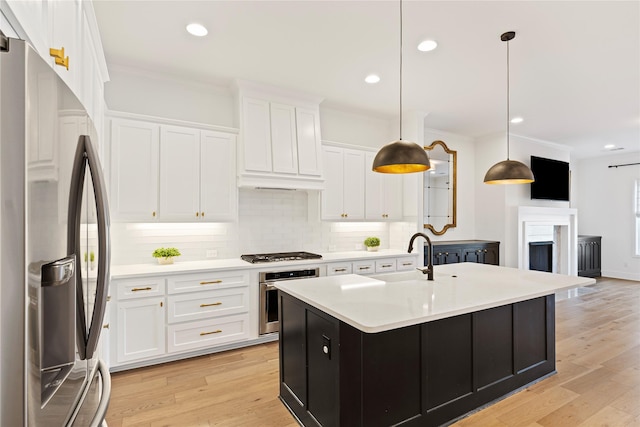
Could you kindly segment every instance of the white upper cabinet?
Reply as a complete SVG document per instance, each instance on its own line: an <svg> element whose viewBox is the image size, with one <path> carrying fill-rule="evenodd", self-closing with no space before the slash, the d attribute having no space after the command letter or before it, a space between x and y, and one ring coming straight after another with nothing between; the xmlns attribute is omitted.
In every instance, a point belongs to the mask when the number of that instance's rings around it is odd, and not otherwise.
<svg viewBox="0 0 640 427"><path fill-rule="evenodd" d="M236 136L228 133L158 122L113 118L111 136L111 208L114 221L151 222L235 221L237 217L237 191L235 171Z"/></svg>
<svg viewBox="0 0 640 427"><path fill-rule="evenodd" d="M298 174L297 148L295 107L281 104L271 103L270 107L271 119L271 142L272 152L273 172L289 174Z"/></svg>
<svg viewBox="0 0 640 427"><path fill-rule="evenodd" d="M104 83L109 78L92 2L80 0L9 0L0 3L0 9L20 38L28 41L45 61L49 64L70 88L88 112L100 134L102 134L103 104L103 95Z"/></svg>
<svg viewBox="0 0 640 427"><path fill-rule="evenodd" d="M238 186L298 189L324 189L323 180L319 112L320 99L314 99L271 88L267 89L255 84L238 81L240 105L240 138L238 150Z"/></svg>
<svg viewBox="0 0 640 427"><path fill-rule="evenodd" d="M200 197L201 219L209 221L232 221L237 218L238 194L235 172L236 156L236 136L224 133L211 131L201 131L200 148Z"/></svg>
<svg viewBox="0 0 640 427"><path fill-rule="evenodd" d="M189 221L200 217L199 195L200 183L200 130L173 126L162 126L160 140L160 213L162 221Z"/></svg>
<svg viewBox="0 0 640 427"><path fill-rule="evenodd" d="M340 147L327 146L323 148L323 162L330 171L326 176L325 189L322 193L321 212L323 220L364 220L364 212L365 187L364 182L364 152Z"/></svg>
<svg viewBox="0 0 640 427"><path fill-rule="evenodd" d="M376 153L367 151L365 173L366 174L365 215L366 219L379 221L388 220L396 220L402 218L403 199L402 184L402 175L377 173L372 171L370 165L372 165Z"/></svg>
<svg viewBox="0 0 640 427"><path fill-rule="evenodd" d="M111 126L111 192L110 203L112 216L114 221L136 221L149 222L158 220L158 172L159 150L159 134L160 126L156 124L138 121L122 119L112 119Z"/></svg>

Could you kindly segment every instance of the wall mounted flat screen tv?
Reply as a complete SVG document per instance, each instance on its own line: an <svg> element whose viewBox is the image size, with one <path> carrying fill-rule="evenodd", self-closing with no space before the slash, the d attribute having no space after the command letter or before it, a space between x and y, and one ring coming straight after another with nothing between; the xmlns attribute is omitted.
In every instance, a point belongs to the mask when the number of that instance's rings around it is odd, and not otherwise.
<svg viewBox="0 0 640 427"><path fill-rule="evenodd" d="M570 187L570 176L569 163L562 161L531 156L531 167L535 180L530 186L531 190L531 199L557 200L560 201L569 201Z"/></svg>

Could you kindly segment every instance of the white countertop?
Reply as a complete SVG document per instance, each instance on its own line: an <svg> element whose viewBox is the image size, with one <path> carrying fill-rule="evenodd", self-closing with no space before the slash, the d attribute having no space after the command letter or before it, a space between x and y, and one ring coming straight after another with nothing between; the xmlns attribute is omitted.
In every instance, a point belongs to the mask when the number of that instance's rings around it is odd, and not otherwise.
<svg viewBox="0 0 640 427"><path fill-rule="evenodd" d="M321 253L322 259L260 263L252 264L239 258L182 262L178 260L169 265L159 265L154 259L147 264L112 265L110 271L112 279L133 278L139 276L145 276L186 273L196 273L209 271L247 269L253 269L269 271L302 267L316 266L333 262L350 261L365 259L376 259L394 257L403 257L416 256L416 253L409 254L405 251L390 249L382 249L376 252L358 251Z"/></svg>
<svg viewBox="0 0 640 427"><path fill-rule="evenodd" d="M594 284L596 279L472 263L461 263L434 266L434 281L427 281L425 275L418 271L382 274L370 276L348 275L322 277L310 279L275 282L277 288L366 333L375 333L468 313L552 294L559 290Z"/></svg>

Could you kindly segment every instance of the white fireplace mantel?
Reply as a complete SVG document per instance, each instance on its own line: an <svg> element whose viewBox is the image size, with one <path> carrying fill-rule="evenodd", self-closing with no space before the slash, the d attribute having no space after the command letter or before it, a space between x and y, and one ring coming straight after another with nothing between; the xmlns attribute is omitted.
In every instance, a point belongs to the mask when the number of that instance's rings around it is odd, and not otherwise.
<svg viewBox="0 0 640 427"><path fill-rule="evenodd" d="M556 237L554 241L557 258L557 273L577 276L577 209L570 208L537 207L521 206L518 210L518 269L529 269L529 244L532 240L530 228L537 226L554 226Z"/></svg>

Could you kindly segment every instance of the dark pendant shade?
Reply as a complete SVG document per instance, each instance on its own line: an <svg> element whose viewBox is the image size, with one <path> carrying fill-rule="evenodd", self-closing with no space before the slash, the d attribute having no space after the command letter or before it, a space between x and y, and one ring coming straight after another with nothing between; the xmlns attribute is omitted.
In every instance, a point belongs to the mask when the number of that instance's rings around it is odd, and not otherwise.
<svg viewBox="0 0 640 427"><path fill-rule="evenodd" d="M381 173L391 173L400 174L426 171L431 168L429 158L423 147L413 142L401 140L397 140L386 145L379 150L374 159L372 169L373 171Z"/></svg>
<svg viewBox="0 0 640 427"><path fill-rule="evenodd" d="M533 182L534 178L533 174L529 168L523 163L513 160L505 160L493 165L487 172L484 179L484 183L489 184L524 184Z"/></svg>

